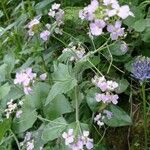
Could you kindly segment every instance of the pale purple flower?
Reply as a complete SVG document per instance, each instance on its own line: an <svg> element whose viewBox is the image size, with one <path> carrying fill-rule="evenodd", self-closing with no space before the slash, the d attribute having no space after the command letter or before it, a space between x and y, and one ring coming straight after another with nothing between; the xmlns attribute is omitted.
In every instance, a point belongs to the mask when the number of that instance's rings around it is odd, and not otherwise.
<svg viewBox="0 0 150 150"><path fill-rule="evenodd" d="M90 150L94 147L93 144L93 139L89 138L89 131L83 131L83 136L82 137L83 143L86 147L88 150Z"/></svg>
<svg viewBox="0 0 150 150"><path fill-rule="evenodd" d="M33 90L32 89L31 87L24 87L24 93L27 95L31 94Z"/></svg>
<svg viewBox="0 0 150 150"><path fill-rule="evenodd" d="M79 19L80 17L83 21L84 19L90 21L94 20L95 16L93 13L95 12L99 5L99 2L96 0L91 1L91 4L86 7L82 10L80 10L79 15Z"/></svg>
<svg viewBox="0 0 150 150"><path fill-rule="evenodd" d="M124 28L121 28L121 23L122 25L121 21L116 21L115 25L108 25L107 27L107 31L111 33L110 36L112 40L117 40L118 38L119 37L124 36Z"/></svg>
<svg viewBox="0 0 150 150"><path fill-rule="evenodd" d="M106 94L102 93L102 94L97 93L95 97L96 101L99 102L107 103L111 103L111 102L116 105L118 102L118 98L119 98L117 94L114 95L109 93L109 92L104 93Z"/></svg>
<svg viewBox="0 0 150 150"><path fill-rule="evenodd" d="M104 92L106 91L108 87L107 82L98 82L97 85L97 87L99 87L103 93Z"/></svg>
<svg viewBox="0 0 150 150"><path fill-rule="evenodd" d="M59 25L63 24L64 18L64 11L62 9L58 9L60 10L55 14L55 18L58 26L61 26Z"/></svg>
<svg viewBox="0 0 150 150"><path fill-rule="evenodd" d="M65 131L62 135L62 136L65 140L65 144L68 145L74 142L74 140L73 129L69 129L67 134Z"/></svg>
<svg viewBox="0 0 150 150"><path fill-rule="evenodd" d="M115 95L111 95L111 99L110 99L112 103L116 105L118 102L119 97L116 93Z"/></svg>
<svg viewBox="0 0 150 150"><path fill-rule="evenodd" d="M103 113L106 114L107 118L110 119L112 118L113 114L112 112L107 110L103 110Z"/></svg>
<svg viewBox="0 0 150 150"><path fill-rule="evenodd" d="M94 21L96 22L90 23L90 31L92 35L97 36L101 35L103 31L104 26L105 28L106 23L102 20L97 19L97 20Z"/></svg>
<svg viewBox="0 0 150 150"><path fill-rule="evenodd" d="M28 141L26 145L27 150L33 150L34 148L34 140L30 141Z"/></svg>
<svg viewBox="0 0 150 150"><path fill-rule="evenodd" d="M40 37L43 41L47 41L50 35L50 32L47 30L44 31L40 33Z"/></svg>
<svg viewBox="0 0 150 150"><path fill-rule="evenodd" d="M40 79L44 81L45 79L46 81L47 74L45 73L40 75Z"/></svg>
<svg viewBox="0 0 150 150"><path fill-rule="evenodd" d="M22 113L24 112L22 110L18 110L16 113L16 118L20 118Z"/></svg>
<svg viewBox="0 0 150 150"><path fill-rule="evenodd" d="M77 142L70 145L68 146L73 150L82 150L83 148L83 141L79 139L78 140Z"/></svg>
<svg viewBox="0 0 150 150"><path fill-rule="evenodd" d="M118 13L117 14L120 18L125 19L129 16L135 17L134 16L134 15L130 10L129 6L127 5L123 5L125 6L121 6L117 11Z"/></svg>

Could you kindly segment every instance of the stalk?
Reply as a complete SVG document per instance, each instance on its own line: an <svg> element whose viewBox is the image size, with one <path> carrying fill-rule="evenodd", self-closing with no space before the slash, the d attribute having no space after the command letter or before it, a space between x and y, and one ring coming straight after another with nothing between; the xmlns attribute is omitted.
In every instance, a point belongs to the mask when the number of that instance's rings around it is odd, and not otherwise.
<svg viewBox="0 0 150 150"><path fill-rule="evenodd" d="M148 150L148 146L147 133L147 116L146 105L146 101L145 88L145 83L143 83L142 86L142 95L143 103L143 107L144 121L144 150Z"/></svg>

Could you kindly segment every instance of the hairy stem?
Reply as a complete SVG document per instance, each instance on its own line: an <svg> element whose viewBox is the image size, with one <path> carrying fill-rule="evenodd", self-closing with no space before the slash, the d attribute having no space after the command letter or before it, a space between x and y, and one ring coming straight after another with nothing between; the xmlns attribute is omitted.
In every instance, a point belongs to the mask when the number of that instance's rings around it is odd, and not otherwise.
<svg viewBox="0 0 150 150"><path fill-rule="evenodd" d="M148 150L147 141L147 118L146 105L146 101L145 88L145 83L143 83L142 86L142 95L143 103L143 107L144 121L144 150Z"/></svg>

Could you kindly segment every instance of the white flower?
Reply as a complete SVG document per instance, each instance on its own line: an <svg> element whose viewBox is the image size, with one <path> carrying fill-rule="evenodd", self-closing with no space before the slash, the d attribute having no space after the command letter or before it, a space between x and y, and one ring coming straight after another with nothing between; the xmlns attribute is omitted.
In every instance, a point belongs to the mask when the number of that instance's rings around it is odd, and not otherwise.
<svg viewBox="0 0 150 150"><path fill-rule="evenodd" d="M120 18L125 19L129 16L135 17L134 16L134 15L130 10L129 6L127 5L123 5L125 6L121 6L118 10L118 13L117 14Z"/></svg>
<svg viewBox="0 0 150 150"><path fill-rule="evenodd" d="M75 142L74 141L73 129L69 129L67 134L65 131L62 135L62 136L65 140L65 144L68 145L71 143Z"/></svg>
<svg viewBox="0 0 150 150"><path fill-rule="evenodd" d="M57 4L55 2L52 6L52 10L58 10L60 8L60 4Z"/></svg>
<svg viewBox="0 0 150 150"><path fill-rule="evenodd" d="M103 0L103 4L107 6L110 5L114 4L118 4L118 1L116 0Z"/></svg>
<svg viewBox="0 0 150 150"><path fill-rule="evenodd" d="M50 30L51 26L52 25L47 23L46 25L45 25L48 30Z"/></svg>
<svg viewBox="0 0 150 150"><path fill-rule="evenodd" d="M33 150L34 148L34 140L30 141L28 141L26 147L27 145L27 150Z"/></svg>
<svg viewBox="0 0 150 150"><path fill-rule="evenodd" d="M45 73L40 75L40 79L44 81L45 79L46 81L47 74Z"/></svg>
<svg viewBox="0 0 150 150"><path fill-rule="evenodd" d="M99 120L98 122L97 120L97 125L100 127L104 125L104 122L103 122Z"/></svg>
<svg viewBox="0 0 150 150"><path fill-rule="evenodd" d="M110 91L114 91L117 87L118 89L118 83L114 81L107 81L107 89Z"/></svg>
<svg viewBox="0 0 150 150"><path fill-rule="evenodd" d="M96 118L95 116L94 120L96 123L99 119L100 121L101 116L102 116L100 112L97 116L96 114Z"/></svg>
<svg viewBox="0 0 150 150"><path fill-rule="evenodd" d="M39 19L36 19L36 18L32 20L27 24L29 25L27 25L29 29L30 29L34 28L32 27L39 24L40 23Z"/></svg>
<svg viewBox="0 0 150 150"><path fill-rule="evenodd" d="M48 14L49 16L54 18L55 17L55 13L57 13L51 9L50 9Z"/></svg>

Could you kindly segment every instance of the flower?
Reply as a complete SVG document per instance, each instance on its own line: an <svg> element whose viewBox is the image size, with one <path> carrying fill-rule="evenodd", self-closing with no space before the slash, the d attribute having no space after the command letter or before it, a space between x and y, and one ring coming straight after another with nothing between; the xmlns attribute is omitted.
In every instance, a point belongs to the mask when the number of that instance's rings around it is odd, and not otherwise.
<svg viewBox="0 0 150 150"><path fill-rule="evenodd" d="M125 19L129 16L135 17L134 16L134 15L130 10L130 9L128 5L124 5L124 6L119 7L117 11L118 13L117 14L120 18Z"/></svg>
<svg viewBox="0 0 150 150"><path fill-rule="evenodd" d="M22 72L16 73L16 78L14 80L14 84L18 84L23 86L24 92L26 95L30 94L32 91L31 84L34 83L34 79L36 78L36 74L32 72L32 68L27 68L27 69L20 71Z"/></svg>
<svg viewBox="0 0 150 150"><path fill-rule="evenodd" d="M107 90L110 91L114 91L117 87L118 89L118 83L114 81L107 81L106 85L107 83Z"/></svg>
<svg viewBox="0 0 150 150"><path fill-rule="evenodd" d="M89 5L79 12L79 18L83 19L81 20L86 20L90 21L94 20L95 16L93 13L95 12L99 5L99 2L96 0L92 0L90 5Z"/></svg>
<svg viewBox="0 0 150 150"><path fill-rule="evenodd" d="M47 30L44 31L40 33L40 37L43 41L47 41L50 35L50 32Z"/></svg>
<svg viewBox="0 0 150 150"><path fill-rule="evenodd" d="M118 98L119 98L117 94L113 95L115 94L111 94L108 92L104 93L101 94L97 93L96 94L95 98L97 102L110 103L112 103L116 105L118 102Z"/></svg>
<svg viewBox="0 0 150 150"><path fill-rule="evenodd" d="M79 139L77 142L70 145L68 146L73 150L82 150L83 148L83 141Z"/></svg>
<svg viewBox="0 0 150 150"><path fill-rule="evenodd" d="M92 35L98 36L102 34L102 31L106 24L103 20L101 20L97 19L97 21L96 19L94 23L90 23L90 30Z"/></svg>
<svg viewBox="0 0 150 150"><path fill-rule="evenodd" d="M79 42L77 46L76 46L72 43L70 43L67 48L63 49L62 53L68 53L70 57L70 61L77 61L83 58L85 54L85 51L84 46L83 48Z"/></svg>
<svg viewBox="0 0 150 150"><path fill-rule="evenodd" d="M99 115L98 113L94 119L94 123L95 121L99 127L102 127L104 124L103 120L104 118L104 114L103 116L100 112Z"/></svg>
<svg viewBox="0 0 150 150"><path fill-rule="evenodd" d="M116 0L103 0L103 4L106 6L114 4L118 4L118 1Z"/></svg>
<svg viewBox="0 0 150 150"><path fill-rule="evenodd" d="M107 118L110 119L112 118L113 114L112 112L107 110L103 110L103 113L106 114Z"/></svg>
<svg viewBox="0 0 150 150"><path fill-rule="evenodd" d="M117 40L119 36L120 37L124 35L124 28L121 28L121 23L122 25L121 21L117 21L116 20L115 25L108 25L107 27L107 31L111 33L110 36L112 40Z"/></svg>
<svg viewBox="0 0 150 150"><path fill-rule="evenodd" d="M73 134L73 129L69 129L67 134L65 131L62 135L62 136L65 140L65 144L72 150L83 150L83 148L85 145L87 149L90 150L93 148L93 139L89 138L89 131L83 131L83 134L75 136Z"/></svg>
<svg viewBox="0 0 150 150"><path fill-rule="evenodd" d="M90 150L94 147L93 144L93 139L90 139L89 136L89 131L83 131L83 136L82 137L83 143L86 147L88 150Z"/></svg>
<svg viewBox="0 0 150 150"><path fill-rule="evenodd" d="M40 75L40 79L44 81L45 79L46 81L47 74L45 73Z"/></svg>
<svg viewBox="0 0 150 150"><path fill-rule="evenodd" d="M149 57L139 56L138 56L132 66L133 66L132 73L133 77L137 78L138 79L143 82L145 80L150 79L150 59Z"/></svg>
<svg viewBox="0 0 150 150"><path fill-rule="evenodd" d="M75 142L74 141L73 129L69 129L67 134L65 131L62 135L62 136L65 140L65 144L68 145L71 143Z"/></svg>
<svg viewBox="0 0 150 150"><path fill-rule="evenodd" d="M58 10L60 8L60 4L57 4L55 2L52 6L52 10Z"/></svg>
<svg viewBox="0 0 150 150"><path fill-rule="evenodd" d="M16 113L16 118L20 118L22 113L24 112L22 110L18 110Z"/></svg>
<svg viewBox="0 0 150 150"><path fill-rule="evenodd" d="M17 109L17 104L12 102L15 100L11 99L8 103L7 101L7 109L5 109L6 115L7 120L13 112Z"/></svg>
<svg viewBox="0 0 150 150"><path fill-rule="evenodd" d="M39 19L35 18L29 22L27 26L29 29L32 29L34 26L39 24L40 23Z"/></svg>
<svg viewBox="0 0 150 150"><path fill-rule="evenodd" d="M33 150L34 148L34 140L30 141L28 141L26 145L27 150Z"/></svg>

